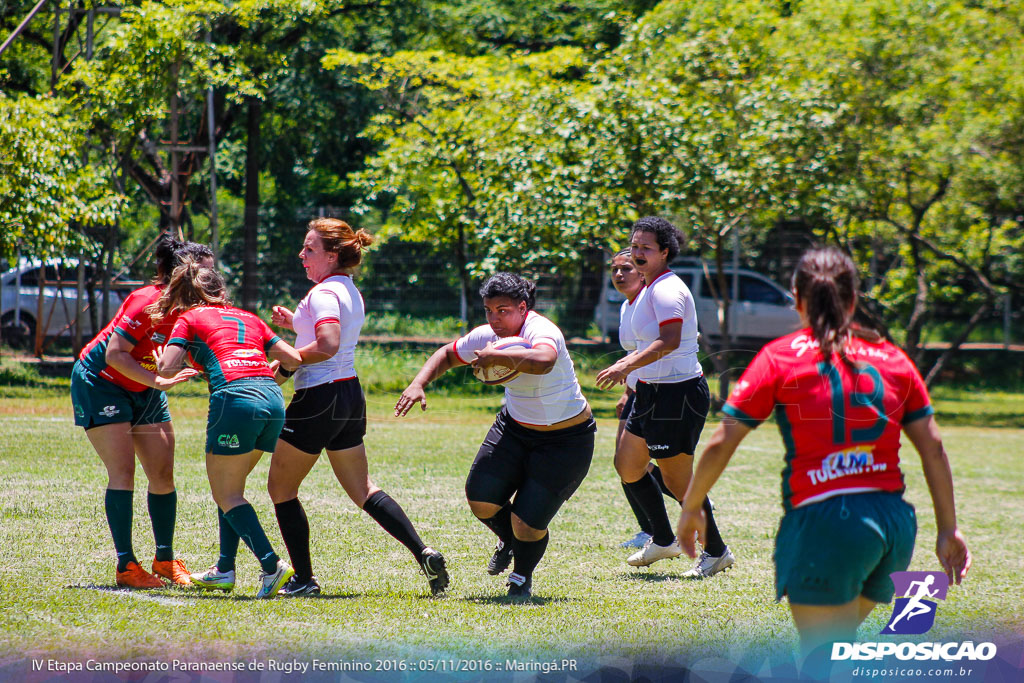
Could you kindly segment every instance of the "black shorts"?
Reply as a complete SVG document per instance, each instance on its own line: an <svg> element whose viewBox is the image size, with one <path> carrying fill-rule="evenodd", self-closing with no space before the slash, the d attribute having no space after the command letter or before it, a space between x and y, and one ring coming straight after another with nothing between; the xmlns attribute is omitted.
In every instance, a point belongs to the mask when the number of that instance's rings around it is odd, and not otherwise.
<svg viewBox="0 0 1024 683"><path fill-rule="evenodd" d="M654 383L638 382L634 404L625 426L626 431L646 440L649 454L652 459L672 457L681 453L694 455L710 407L710 393L705 377L700 377L677 383Z"/></svg>
<svg viewBox="0 0 1024 683"><path fill-rule="evenodd" d="M503 505L515 495L511 511L534 529L545 529L560 508L576 491L589 471L594 449L596 422L592 419L569 428L546 432L529 429L519 424L502 409L480 447L467 477L466 493L469 500Z"/></svg>
<svg viewBox="0 0 1024 683"><path fill-rule="evenodd" d="M634 391L628 394L627 400L623 407L623 409L619 418L620 421L624 421L628 419L635 401L636 396L636 392Z"/></svg>
<svg viewBox="0 0 1024 683"><path fill-rule="evenodd" d="M323 449L335 451L349 449L362 444L366 431L366 402L358 379L356 377L296 390L286 410L285 423L279 438L303 452L319 455Z"/></svg>

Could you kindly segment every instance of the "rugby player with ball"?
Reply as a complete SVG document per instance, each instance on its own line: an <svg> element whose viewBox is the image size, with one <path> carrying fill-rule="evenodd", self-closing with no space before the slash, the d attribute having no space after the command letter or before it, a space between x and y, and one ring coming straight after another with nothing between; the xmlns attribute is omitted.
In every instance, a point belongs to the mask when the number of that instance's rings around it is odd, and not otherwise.
<svg viewBox="0 0 1024 683"><path fill-rule="evenodd" d="M477 378L489 384L501 384L505 389L505 403L480 447L467 478L466 493L470 509L479 520L495 533L499 540L487 567L490 574L499 575L515 560L507 585L509 598L525 600L532 596L532 575L548 545L550 521L579 486L589 470L593 453L596 425L587 402L583 396L562 333L554 323L534 311L536 284L513 273L496 273L480 289L488 323L435 351L397 401L395 415L403 418L417 402L426 410L425 386L454 366L471 365Z"/></svg>

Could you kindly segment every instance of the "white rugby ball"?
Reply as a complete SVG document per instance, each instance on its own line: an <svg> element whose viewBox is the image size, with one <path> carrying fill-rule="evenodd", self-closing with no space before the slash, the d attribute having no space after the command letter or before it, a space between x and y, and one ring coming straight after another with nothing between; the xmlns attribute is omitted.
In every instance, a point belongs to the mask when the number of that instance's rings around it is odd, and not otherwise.
<svg viewBox="0 0 1024 683"><path fill-rule="evenodd" d="M519 376L520 372L517 368L498 363L486 368L478 367L473 368L473 375L482 382L489 385L500 385L508 382ZM497 339L493 344L494 349L521 348L533 348L529 341L521 337L512 336Z"/></svg>

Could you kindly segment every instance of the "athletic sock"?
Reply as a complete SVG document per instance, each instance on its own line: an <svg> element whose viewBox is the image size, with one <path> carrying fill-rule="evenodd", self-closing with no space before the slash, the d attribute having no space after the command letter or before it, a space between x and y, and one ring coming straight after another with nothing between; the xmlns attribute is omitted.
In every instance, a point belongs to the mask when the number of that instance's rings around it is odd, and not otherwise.
<svg viewBox="0 0 1024 683"><path fill-rule="evenodd" d="M263 572L272 573L276 571L279 558L274 551L259 521L255 511L249 502L230 509L224 515L229 524L246 544L260 562Z"/></svg>
<svg viewBox="0 0 1024 683"><path fill-rule="evenodd" d="M177 497L176 490L172 490L169 494L155 494L148 491L147 500L148 509L151 520L156 548L155 555L155 561L169 561L174 559L173 546L173 538L175 525Z"/></svg>
<svg viewBox="0 0 1024 683"><path fill-rule="evenodd" d="M675 537L666 511L661 492L655 479L650 473L645 472L638 481L624 484L631 492L651 523L653 543L662 546L670 545Z"/></svg>
<svg viewBox="0 0 1024 683"><path fill-rule="evenodd" d="M383 491L378 491L370 496L363 505L363 510L377 522L384 529L410 550L418 563L420 561L421 555L426 546L422 541L409 519L399 504Z"/></svg>
<svg viewBox="0 0 1024 683"><path fill-rule="evenodd" d="M650 473L656 481L663 494L675 500L679 500L668 487L664 481L663 474L659 466L654 466Z"/></svg>
<svg viewBox="0 0 1024 683"><path fill-rule="evenodd" d="M511 502L506 502L495 515L486 519L477 518L494 533L495 533L504 546L510 544L513 538L513 533L511 521Z"/></svg>
<svg viewBox="0 0 1024 683"><path fill-rule="evenodd" d="M219 542L219 557L217 563L217 570L222 573L230 571L234 571L236 564L236 558L240 539L239 535L228 521L223 512L218 508Z"/></svg>
<svg viewBox="0 0 1024 683"><path fill-rule="evenodd" d="M117 572L125 572L128 562L137 562L132 545L133 490L122 490L106 489L104 501L106 516L113 540L117 557Z"/></svg>
<svg viewBox="0 0 1024 683"><path fill-rule="evenodd" d="M726 547L721 536L714 517L710 499L706 496L702 504L706 519L705 543L703 548L705 552L714 557L719 557L724 554Z"/></svg>
<svg viewBox="0 0 1024 683"><path fill-rule="evenodd" d="M307 517L303 507L298 497L275 505L275 511L284 542L288 550L292 565L295 571L295 578L299 583L309 581L313 575L310 550L310 531Z"/></svg>
<svg viewBox="0 0 1024 683"><path fill-rule="evenodd" d="M624 494L629 504L642 532L651 535L651 524L642 508L631 492L629 487L621 481Z"/></svg>
<svg viewBox="0 0 1024 683"><path fill-rule="evenodd" d="M542 539L535 541L523 541L513 536L511 542L514 561L513 572L529 579L545 552L551 534L547 533Z"/></svg>

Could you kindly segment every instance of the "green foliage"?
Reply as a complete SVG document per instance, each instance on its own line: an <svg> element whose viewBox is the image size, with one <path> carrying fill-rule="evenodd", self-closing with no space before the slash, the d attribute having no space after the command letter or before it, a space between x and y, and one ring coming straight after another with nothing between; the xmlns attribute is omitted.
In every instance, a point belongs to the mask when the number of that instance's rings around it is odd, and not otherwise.
<svg viewBox="0 0 1024 683"><path fill-rule="evenodd" d="M43 256L76 251L88 245L75 228L76 223L111 223L116 216L122 198L111 191L104 178L104 170L83 161L82 151L86 138L86 128L82 121L69 114L65 100L53 97L7 96L0 93L0 256L10 258L16 254Z"/></svg>
<svg viewBox="0 0 1024 683"><path fill-rule="evenodd" d="M9 349L4 349L4 355L0 357L0 386L11 387L31 387L43 385L43 380L34 366L11 359Z"/></svg>

